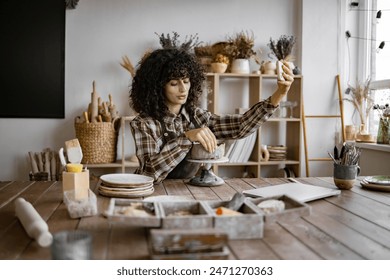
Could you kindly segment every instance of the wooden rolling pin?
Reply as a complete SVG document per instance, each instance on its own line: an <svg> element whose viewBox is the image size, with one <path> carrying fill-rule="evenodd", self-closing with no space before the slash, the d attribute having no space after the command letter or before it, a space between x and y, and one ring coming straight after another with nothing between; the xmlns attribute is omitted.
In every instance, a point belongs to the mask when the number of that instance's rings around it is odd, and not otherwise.
<svg viewBox="0 0 390 280"><path fill-rule="evenodd" d="M33 206L23 198L20 197L15 200L15 212L22 225L29 236L37 241L38 245L42 247L47 247L51 245L53 239L52 235L49 231L48 225L42 218Z"/></svg>

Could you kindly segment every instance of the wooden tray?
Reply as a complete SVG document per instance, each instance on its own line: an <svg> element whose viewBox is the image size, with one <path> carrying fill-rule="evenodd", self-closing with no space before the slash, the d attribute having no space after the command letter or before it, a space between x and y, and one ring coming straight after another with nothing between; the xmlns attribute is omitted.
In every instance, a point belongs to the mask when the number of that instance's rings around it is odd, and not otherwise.
<svg viewBox="0 0 390 280"><path fill-rule="evenodd" d="M232 216L228 215L217 215L215 210L219 207L227 207L229 202L230 201L202 201L202 203L208 212L213 218L213 224L214 228L219 229L226 231L230 239L255 239L263 237L264 225L264 215L256 210L254 205L244 202L237 211L243 215Z"/></svg>
<svg viewBox="0 0 390 280"><path fill-rule="evenodd" d="M161 215L162 221L162 228L169 229L177 228L184 229L191 229L212 228L213 226L212 216L205 210L203 205L198 201L176 201L174 202L160 202L157 204L160 208ZM187 215L180 215L182 214L189 214Z"/></svg>
<svg viewBox="0 0 390 280"><path fill-rule="evenodd" d="M172 260L189 259L193 260L206 259L228 259L229 251L227 247L228 236L223 230L209 228L211 229L152 229L150 232L150 239L149 239L151 255L152 259L159 260Z"/></svg>
<svg viewBox="0 0 390 280"><path fill-rule="evenodd" d="M273 223L279 221L290 221L297 218L310 215L311 211L311 207L307 204L294 199L286 195L281 195L277 196L263 198L249 198L246 202L254 207L255 211L264 215L264 223ZM270 199L274 199L283 201L285 205L285 209L283 211L275 213L271 213L267 214L263 211L256 205L261 202Z"/></svg>
<svg viewBox="0 0 390 280"><path fill-rule="evenodd" d="M107 209L104 214L110 221L115 222L122 222L128 225L136 226L151 227L160 227L161 223L161 216L160 209L155 202L146 202L142 200L138 200L117 198L111 198L110 203ZM137 211L133 212L130 210L137 205ZM135 214L139 213L139 215Z"/></svg>

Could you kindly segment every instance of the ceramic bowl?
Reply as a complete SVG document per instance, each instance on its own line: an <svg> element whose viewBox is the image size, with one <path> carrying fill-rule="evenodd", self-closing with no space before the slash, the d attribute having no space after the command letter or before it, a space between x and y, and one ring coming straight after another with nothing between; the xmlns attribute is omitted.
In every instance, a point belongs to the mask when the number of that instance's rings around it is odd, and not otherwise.
<svg viewBox="0 0 390 280"><path fill-rule="evenodd" d="M194 143L192 148L191 151L191 158L194 159L198 160L207 159L219 159L223 157L225 153L225 143L218 144L217 147L213 153L206 151L200 143Z"/></svg>

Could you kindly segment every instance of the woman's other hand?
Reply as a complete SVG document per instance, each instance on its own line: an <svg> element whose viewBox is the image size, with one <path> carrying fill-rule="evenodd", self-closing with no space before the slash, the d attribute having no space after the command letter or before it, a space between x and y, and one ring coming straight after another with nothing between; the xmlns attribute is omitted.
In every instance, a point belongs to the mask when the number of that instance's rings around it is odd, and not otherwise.
<svg viewBox="0 0 390 280"><path fill-rule="evenodd" d="M208 127L202 127L204 128L199 128L191 130L185 132L186 137L192 142L199 142L207 151L211 153L214 152L217 146L217 141L215 136L212 132Z"/></svg>

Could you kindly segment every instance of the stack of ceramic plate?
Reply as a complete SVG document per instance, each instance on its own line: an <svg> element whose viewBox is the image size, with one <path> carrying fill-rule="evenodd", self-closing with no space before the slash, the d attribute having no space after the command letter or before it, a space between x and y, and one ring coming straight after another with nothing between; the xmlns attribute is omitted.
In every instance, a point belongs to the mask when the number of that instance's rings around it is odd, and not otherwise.
<svg viewBox="0 0 390 280"><path fill-rule="evenodd" d="M112 197L127 198L141 197L151 195L154 191L153 182L153 178L147 176L135 174L107 174L101 176L98 188L100 194L106 196Z"/></svg>
<svg viewBox="0 0 390 280"><path fill-rule="evenodd" d="M267 148L269 152L269 160L272 161L281 161L286 160L287 156L287 147L282 145L276 146L267 145Z"/></svg>
<svg viewBox="0 0 390 280"><path fill-rule="evenodd" d="M378 175L376 176L369 176L364 178L361 182L362 187L374 190L386 191L390 191L390 175Z"/></svg>

